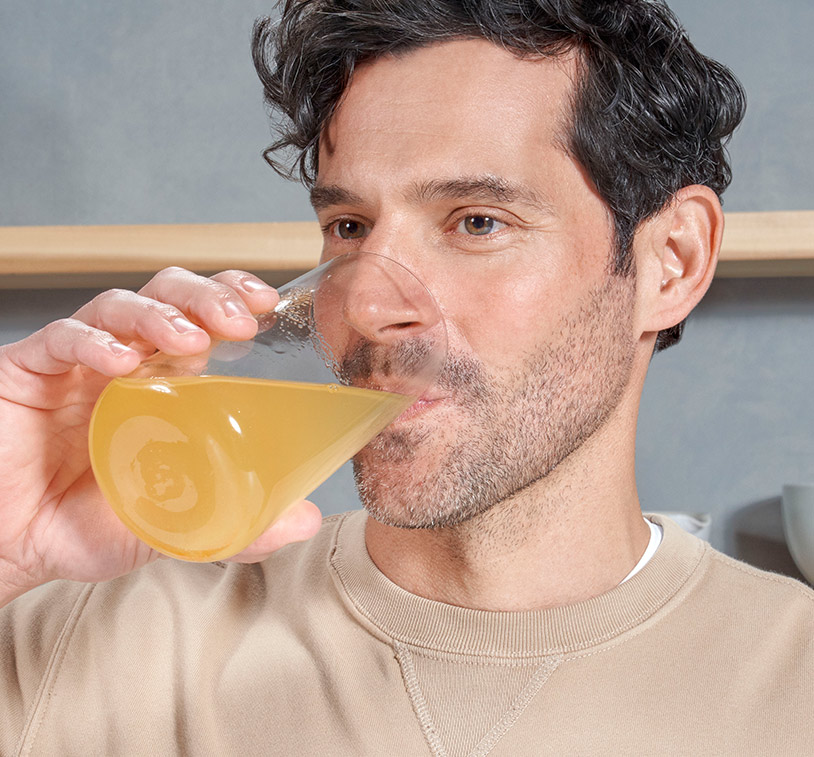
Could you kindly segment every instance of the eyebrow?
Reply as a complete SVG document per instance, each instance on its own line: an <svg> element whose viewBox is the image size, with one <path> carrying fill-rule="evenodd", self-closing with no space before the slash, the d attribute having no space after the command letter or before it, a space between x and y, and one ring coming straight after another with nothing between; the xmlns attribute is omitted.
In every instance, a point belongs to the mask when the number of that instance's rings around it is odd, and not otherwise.
<svg viewBox="0 0 814 757"><path fill-rule="evenodd" d="M451 199L489 202L494 201L502 203L518 202L535 207L549 213L554 211L552 206L529 186L500 177L488 174L484 175L459 177L450 179L436 179L415 183L408 194L410 198L420 203Z"/></svg>
<svg viewBox="0 0 814 757"><path fill-rule="evenodd" d="M359 205L363 204L363 199L358 195L344 188L334 185L314 186L310 192L310 201L312 206L315 211L319 211L337 205Z"/></svg>
<svg viewBox="0 0 814 757"><path fill-rule="evenodd" d="M553 206L527 185L492 175L482 175L428 180L413 183L406 192L406 198L418 204L442 200L464 200L468 202L519 202L553 214ZM349 190L337 185L314 186L310 193L310 200L315 212L337 205L364 205L363 198Z"/></svg>

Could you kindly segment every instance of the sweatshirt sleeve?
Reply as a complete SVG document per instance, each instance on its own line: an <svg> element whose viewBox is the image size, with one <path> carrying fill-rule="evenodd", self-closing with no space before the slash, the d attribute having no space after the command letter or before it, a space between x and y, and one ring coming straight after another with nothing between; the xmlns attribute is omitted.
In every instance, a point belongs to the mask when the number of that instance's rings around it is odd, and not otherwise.
<svg viewBox="0 0 814 757"><path fill-rule="evenodd" d="M92 585L63 581L57 581L35 589L16 599L0 610L0 754L14 754L41 702L47 695L51 673L57 668L60 655L92 589Z"/></svg>

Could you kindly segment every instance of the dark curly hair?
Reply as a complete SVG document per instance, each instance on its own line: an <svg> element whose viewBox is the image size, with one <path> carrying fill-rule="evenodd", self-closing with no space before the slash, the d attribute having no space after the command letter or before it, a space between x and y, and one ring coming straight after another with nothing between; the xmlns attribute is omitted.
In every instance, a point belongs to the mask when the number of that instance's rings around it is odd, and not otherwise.
<svg viewBox="0 0 814 757"><path fill-rule="evenodd" d="M720 196L732 178L724 146L745 113L745 94L739 82L725 66L698 53L672 11L661 0L285 0L279 20L261 18L254 25L252 44L254 63L264 87L265 100L278 124L279 137L263 154L277 173L312 186L318 172L318 139L358 64L386 54L396 54L443 41L466 38L484 38L524 58L561 56L576 50L580 64L580 76L573 95L572 117L567 140L571 154L584 168L613 215L615 236L613 270L620 275L633 274L632 240L637 226L667 205L678 190L693 183L709 186ZM656 350L664 349L680 340L683 322L658 334Z"/></svg>

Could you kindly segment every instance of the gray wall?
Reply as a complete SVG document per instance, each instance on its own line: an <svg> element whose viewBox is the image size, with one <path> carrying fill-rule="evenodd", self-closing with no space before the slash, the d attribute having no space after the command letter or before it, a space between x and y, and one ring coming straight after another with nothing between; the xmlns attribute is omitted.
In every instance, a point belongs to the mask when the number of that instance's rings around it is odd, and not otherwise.
<svg viewBox="0 0 814 757"><path fill-rule="evenodd" d="M278 178L259 157L270 136L248 51L251 21L272 7L261 0L88 1L83 0L3 0L0 17L0 225L207 222L302 220L312 217L303 190ZM691 320L683 343L654 359L643 399L640 427L638 475L644 509L712 512L714 545L765 567L795 572L782 543L778 498L783 482L814 480L814 408L810 389L814 347L814 279L778 280L718 280ZM813 7L809 0L674 0L673 5L701 50L730 64L748 88L749 117L731 144L735 180L725 199L727 211L814 209L814 84ZM0 291L0 343L16 340L53 318L68 314L94 293L89 291ZM358 504L346 469L314 496L327 513Z"/></svg>
<svg viewBox="0 0 814 757"><path fill-rule="evenodd" d="M261 0L1 0L0 17L0 225L238 222L311 219L305 192L275 175L259 156L271 137L249 51L252 20L270 11L272 4Z"/></svg>

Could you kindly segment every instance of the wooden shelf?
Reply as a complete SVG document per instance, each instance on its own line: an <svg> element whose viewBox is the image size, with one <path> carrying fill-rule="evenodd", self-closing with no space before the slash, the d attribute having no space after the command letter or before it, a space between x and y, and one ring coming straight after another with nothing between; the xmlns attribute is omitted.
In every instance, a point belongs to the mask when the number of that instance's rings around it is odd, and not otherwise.
<svg viewBox="0 0 814 757"><path fill-rule="evenodd" d="M814 211L778 211L771 212L730 213L726 215L726 224L717 273L717 277L753 277L814 276Z"/></svg>
<svg viewBox="0 0 814 757"><path fill-rule="evenodd" d="M282 283L298 273L310 269L318 262L322 241L318 225L312 221L282 223L144 225L136 226L82 226L0 227L0 288L130 286L145 282L153 273L167 266L179 265L201 273L208 273L233 268L265 274L272 284Z"/></svg>
<svg viewBox="0 0 814 757"><path fill-rule="evenodd" d="M202 273L232 268L254 271L276 285L314 266L318 261L322 236L316 222L113 226L0 227L0 288L130 286L146 281L153 272L170 265L180 265ZM717 277L814 276L814 211L727 213L727 223Z"/></svg>

